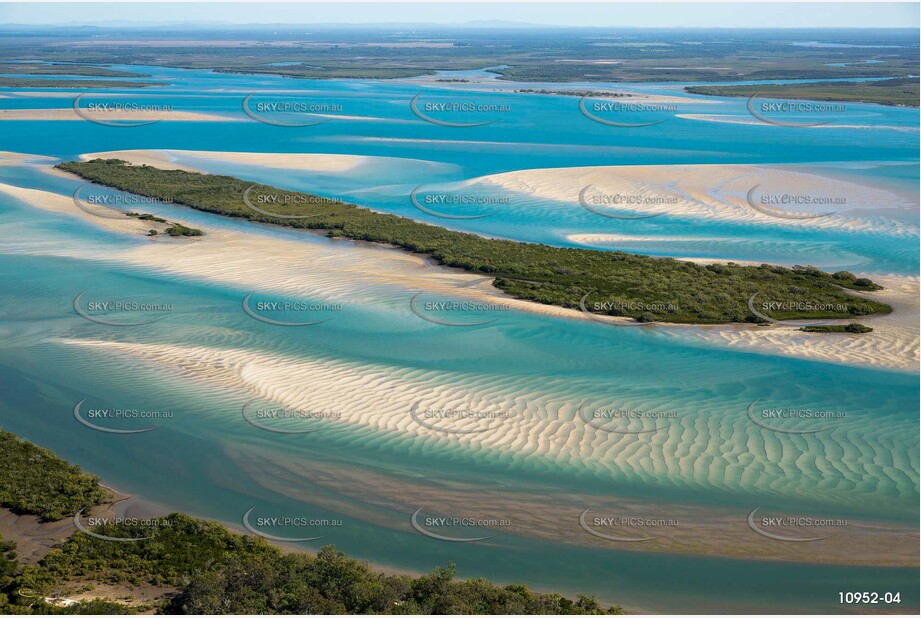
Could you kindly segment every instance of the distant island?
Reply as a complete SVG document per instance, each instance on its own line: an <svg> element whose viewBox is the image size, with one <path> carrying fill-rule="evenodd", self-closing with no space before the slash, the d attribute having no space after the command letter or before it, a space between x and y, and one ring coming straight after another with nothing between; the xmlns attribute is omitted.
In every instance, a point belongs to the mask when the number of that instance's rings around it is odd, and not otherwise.
<svg viewBox="0 0 921 618"><path fill-rule="evenodd" d="M0 74L53 75L123 78L132 78L151 77L147 74L110 69L97 66L68 63L24 62L10 62L4 63L0 62Z"/></svg>
<svg viewBox="0 0 921 618"><path fill-rule="evenodd" d="M526 93L571 96L601 98L614 98L627 97L632 96L627 94L608 91L594 91L562 90L532 89L519 89L514 91L517 93Z"/></svg>
<svg viewBox="0 0 921 618"><path fill-rule="evenodd" d="M0 77L0 87L7 88L44 88L67 89L77 89L134 88L141 88L170 85L165 82L144 82L113 80L84 80L80 79L68 80L22 77Z"/></svg>
<svg viewBox="0 0 921 618"><path fill-rule="evenodd" d="M558 594L533 592L523 585L496 586L483 579L456 580L454 564L419 577L384 573L327 545L316 554L283 552L261 538L237 534L217 523L177 513L141 522L111 523L92 527L94 534L138 541L122 542L100 539L78 531L34 565L18 563L15 542L0 539L0 614L92 614L113 615L143 613L203 614L624 614L619 606L605 608L592 597L579 596L575 601ZM73 517L82 510L88 517L108 496L98 479L46 450L0 429L0 506L21 515L35 514L47 523ZM128 605L113 599L117 589L121 598L137 587L152 589L166 598L161 602ZM54 601L71 593L91 591L100 585L99 598L63 605Z"/></svg>
<svg viewBox="0 0 921 618"><path fill-rule="evenodd" d="M787 99L804 99L821 101L875 103L888 106L919 107L919 78L898 78L875 81L816 82L810 83L749 85L741 86L691 86L684 89L691 94L732 97L750 97L756 95L766 98Z"/></svg>
<svg viewBox="0 0 921 618"><path fill-rule="evenodd" d="M745 266L731 263L703 265L667 258L656 258L617 251L568 248L488 238L452 230L340 202L248 182L233 177L132 165L117 159L63 162L56 167L95 183L211 213L298 228L325 231L328 236L383 243L434 258L439 264L493 277L493 285L516 298L573 309L595 306L598 314L633 318L641 322L665 322L690 324L761 323L767 320L751 311L748 303L756 295L779 306L762 310L773 320L849 318L892 311L888 305L847 293L846 289L869 291L882 289L871 281L845 272L830 274L808 266L789 268L769 265ZM243 197L248 190L271 198L270 203L285 204L272 211L279 217L247 207Z"/></svg>

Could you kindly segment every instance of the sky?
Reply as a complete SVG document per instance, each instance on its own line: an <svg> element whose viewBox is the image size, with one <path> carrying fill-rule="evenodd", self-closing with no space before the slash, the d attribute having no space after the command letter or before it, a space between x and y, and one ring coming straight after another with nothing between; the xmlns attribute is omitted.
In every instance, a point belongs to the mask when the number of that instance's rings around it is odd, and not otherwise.
<svg viewBox="0 0 921 618"><path fill-rule="evenodd" d="M272 23L299 24L335 23L402 23L415 22L453 24L494 20L545 25L570 26L679 27L750 27L773 28L798 27L919 27L919 3L890 2L708 3L681 2L665 3L583 3L563 2L541 3L492 2L482 3L415 2L409 3L368 2L360 3L279 3L265 2L221 3L184 2L180 3L121 3L0 3L0 24L56 24L198 22L251 24Z"/></svg>

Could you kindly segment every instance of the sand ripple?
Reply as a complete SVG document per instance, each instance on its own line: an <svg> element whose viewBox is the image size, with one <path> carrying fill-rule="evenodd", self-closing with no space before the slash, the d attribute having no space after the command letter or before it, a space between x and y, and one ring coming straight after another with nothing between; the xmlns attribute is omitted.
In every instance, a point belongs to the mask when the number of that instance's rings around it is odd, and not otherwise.
<svg viewBox="0 0 921 618"><path fill-rule="evenodd" d="M890 504L896 510L906 494L918 493L918 456L897 446L901 436L911 435L918 422L909 415L880 421L862 411L851 410L848 422L833 423L826 432L814 435L781 434L762 429L748 419L745 401L735 409L722 403L707 408L669 396L658 402L621 392L613 401L583 380L485 374L340 361L324 357L306 358L228 347L131 343L82 339L63 342L96 349L101 353L124 355L167 368L182 376L226 389L238 389L293 409L337 413L338 419L329 421L325 442L346 447L358 439L366 452L423 451L446 461L488 461L501 470L536 471L549 468L610 483L641 483L650 487L740 492L781 500L796 496L820 503L858 508L872 494L875 505ZM639 410L658 413L658 417L586 421L585 413L612 407ZM463 409L485 413L483 419L429 418L423 412ZM294 420L284 427L303 427L315 420Z"/></svg>

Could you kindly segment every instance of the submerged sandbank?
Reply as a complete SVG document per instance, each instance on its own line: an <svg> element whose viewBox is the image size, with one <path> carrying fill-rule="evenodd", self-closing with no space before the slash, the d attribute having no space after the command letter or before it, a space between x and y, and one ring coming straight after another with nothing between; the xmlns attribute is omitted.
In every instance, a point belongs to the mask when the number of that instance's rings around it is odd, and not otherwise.
<svg viewBox="0 0 921 618"><path fill-rule="evenodd" d="M84 112L86 117L81 117L71 108L59 109L10 109L0 110L0 121L92 121L87 118L107 122L145 122L162 121L227 122L240 121L241 119L229 116L197 112L177 111L109 111L104 114Z"/></svg>
<svg viewBox="0 0 921 618"><path fill-rule="evenodd" d="M648 436L617 434L598 430L582 422L572 396L547 383L541 392L530 391L528 383L505 383L482 396L470 397L483 388L470 383L475 376L319 358L304 358L237 347L65 339L61 343L153 365L174 373L178 379L198 381L226 392L238 392L291 409L338 414L334 421L301 421L287 428L326 428L342 446L371 439L369 432L386 437L387 451L420 450L458 464L466 456L501 462L512 471L553 466L584 477L593 475L661 487L734 491L753 497L791 480L791 466L804 477L793 495L823 500L826 505L808 514L815 518L837 500L833 489L825 485L831 467L842 486L904 475L903 460L885 463L874 455L883 448L873 443L877 436L851 431L835 432L847 453L861 454L836 461L824 458L823 444L786 441L759 430L741 413L703 418L698 414L674 420L672 429ZM890 566L916 565L916 555L904 542L909 526L852 518L843 529L822 531L831 537L827 543L780 543L754 533L747 518L752 507L703 506L569 491L551 496L525 488L493 487L459 480L447 485L413 477L394 478L313 459L310 455L294 458L238 443L231 456L267 488L308 504L314 504L392 529L405 529L409 514L424 504L431 512L513 522L512 526L490 531L589 547L814 563ZM579 524L580 513L591 506L597 514L675 519L677 524L655 529L656 539L641 543L620 543L594 537ZM418 424L410 412L419 399L437 407L463 406L482 411L498 407L510 414L507 418L480 422L487 430L464 434L443 433ZM739 450L783 460L784 465L759 468L759 473L739 476L737 466L724 455ZM606 530L615 537L642 536L643 527ZM706 448L716 434L729 441L720 449ZM239 410L214 411L215 423ZM812 463L818 458L824 462L820 471ZM842 505L852 500L841 495Z"/></svg>

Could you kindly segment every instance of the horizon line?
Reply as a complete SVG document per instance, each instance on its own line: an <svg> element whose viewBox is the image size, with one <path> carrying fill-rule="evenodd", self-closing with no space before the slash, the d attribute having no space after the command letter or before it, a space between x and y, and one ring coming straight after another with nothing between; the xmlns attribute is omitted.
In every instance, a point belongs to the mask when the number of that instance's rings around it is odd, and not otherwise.
<svg viewBox="0 0 921 618"><path fill-rule="evenodd" d="M593 29L614 28L640 30L699 30L714 29L737 30L921 30L921 26L809 26L722 26L718 25L706 26L677 26L625 25L618 24L600 25L566 24L562 25L494 20L476 20L464 22L420 22L404 21L382 22L223 22L188 20L170 21L110 20L85 22L73 21L52 23L38 22L20 22L0 24L0 29L24 26L37 27L71 27L75 26L124 27L183 25L207 27L250 26L270 27L323 26L350 27L373 26L445 26L479 28L486 29L498 26L541 29L553 28L566 29ZM495 24L496 26L482 26L485 24Z"/></svg>

